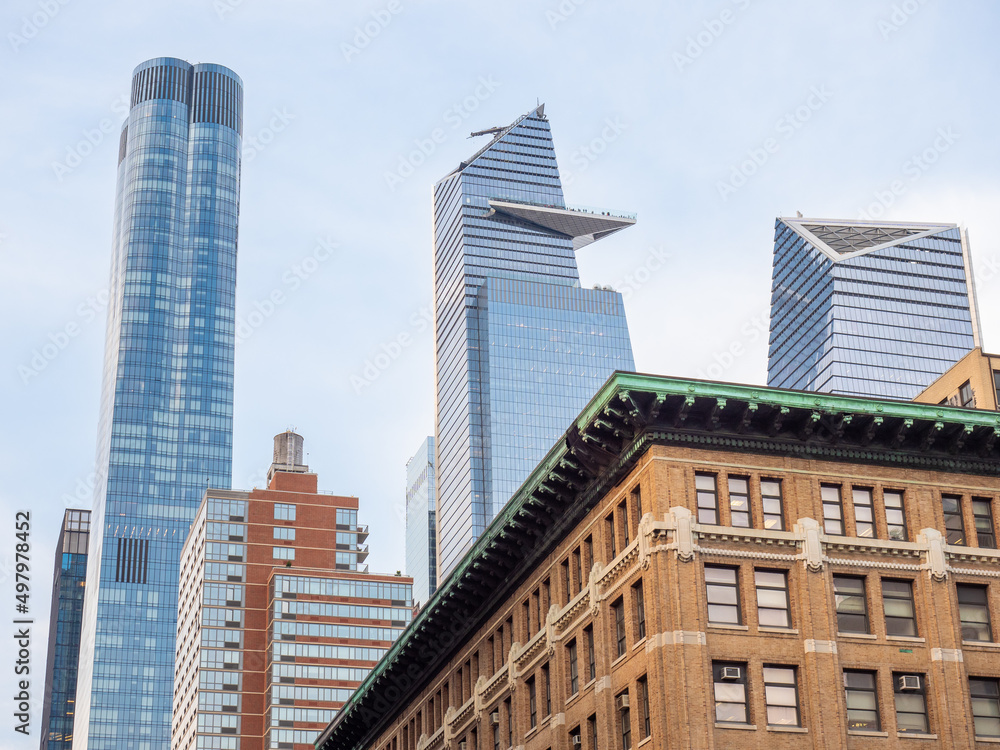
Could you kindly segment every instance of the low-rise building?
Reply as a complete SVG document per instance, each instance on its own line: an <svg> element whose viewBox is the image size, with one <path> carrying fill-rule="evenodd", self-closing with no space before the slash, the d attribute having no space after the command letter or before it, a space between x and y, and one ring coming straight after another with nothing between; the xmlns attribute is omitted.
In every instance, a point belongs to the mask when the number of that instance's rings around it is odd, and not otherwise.
<svg viewBox="0 0 1000 750"><path fill-rule="evenodd" d="M923 403L939 404L996 411L1000 409L1000 355L985 354L978 346L960 360L913 400Z"/></svg>
<svg viewBox="0 0 1000 750"><path fill-rule="evenodd" d="M701 748L985 748L1000 742L1000 553L996 545L1000 489L999 415L949 407L619 373L591 401L319 738L316 750L407 750Z"/></svg>

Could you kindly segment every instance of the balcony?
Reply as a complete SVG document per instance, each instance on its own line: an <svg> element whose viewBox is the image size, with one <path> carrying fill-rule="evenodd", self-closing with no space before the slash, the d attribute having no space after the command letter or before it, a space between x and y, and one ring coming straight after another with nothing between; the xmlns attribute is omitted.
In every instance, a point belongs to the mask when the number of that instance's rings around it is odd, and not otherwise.
<svg viewBox="0 0 1000 750"><path fill-rule="evenodd" d="M581 206L543 204L506 197L494 197L489 199L490 215L500 214L541 227L549 231L572 238L575 251L609 235L635 224L638 216L634 213Z"/></svg>

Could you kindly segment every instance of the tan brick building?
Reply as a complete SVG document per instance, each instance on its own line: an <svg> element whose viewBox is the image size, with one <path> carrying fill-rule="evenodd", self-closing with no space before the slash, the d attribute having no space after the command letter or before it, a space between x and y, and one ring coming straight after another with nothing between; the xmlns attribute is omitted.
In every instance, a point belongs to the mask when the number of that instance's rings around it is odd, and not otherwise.
<svg viewBox="0 0 1000 750"><path fill-rule="evenodd" d="M978 347L971 351L913 400L922 403L941 404L989 410L1000 410L1000 355L986 354Z"/></svg>
<svg viewBox="0 0 1000 750"><path fill-rule="evenodd" d="M318 740L317 750L421 750L681 748L987 748L1000 744L1000 553L996 548L1000 490L1000 415L972 410L617 373L548 455Z"/></svg>
<svg viewBox="0 0 1000 750"><path fill-rule="evenodd" d="M369 574L366 564L368 528L358 524L358 498L319 493L317 475L302 464L302 438L288 431L275 437L275 453L266 488L247 491L208 489L182 550L173 721L171 747L175 750L247 750L308 748L412 618L412 578Z"/></svg>

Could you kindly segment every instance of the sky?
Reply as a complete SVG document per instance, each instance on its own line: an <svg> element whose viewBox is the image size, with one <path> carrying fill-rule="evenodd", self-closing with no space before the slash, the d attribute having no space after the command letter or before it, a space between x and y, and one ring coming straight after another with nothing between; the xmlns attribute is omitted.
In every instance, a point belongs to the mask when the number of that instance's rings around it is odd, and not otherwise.
<svg viewBox="0 0 1000 750"><path fill-rule="evenodd" d="M544 102L569 203L638 212L637 225L580 251L581 283L611 285L623 293L638 371L764 384L774 217L861 218L962 224L970 234L985 349L1000 350L999 102L995 94L1000 51L994 42L1000 7L989 1L898 0L653 2L592 0L480 3L447 0L329 3L314 0L191 0L151 1L5 0L0 9L0 352L0 530L0 620L14 619L14 513L31 510L32 691L40 696L55 540L65 507L91 507L105 322L118 136L134 66L154 56L228 65L245 81L245 109L238 267L233 488L262 486L276 432L298 430L321 489L360 498L360 522L370 524L371 572L403 570L405 462L434 429L431 200L433 184L488 141L469 132L506 124ZM12 638L0 647L0 690L8 702L14 690ZM30 739L0 727L0 747L35 747L41 713L35 713Z"/></svg>

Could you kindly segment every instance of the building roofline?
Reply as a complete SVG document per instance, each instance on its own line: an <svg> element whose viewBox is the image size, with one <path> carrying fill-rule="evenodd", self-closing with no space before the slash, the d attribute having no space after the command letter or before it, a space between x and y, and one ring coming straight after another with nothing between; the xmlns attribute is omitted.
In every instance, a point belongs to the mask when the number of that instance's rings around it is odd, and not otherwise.
<svg viewBox="0 0 1000 750"><path fill-rule="evenodd" d="M615 372L512 497L456 567L314 743L317 750L361 750L392 722L414 692L422 689L464 643L607 492L622 480L652 444L695 446L706 449L755 451L788 456L1000 476L1000 414L995 412L719 382Z"/></svg>

